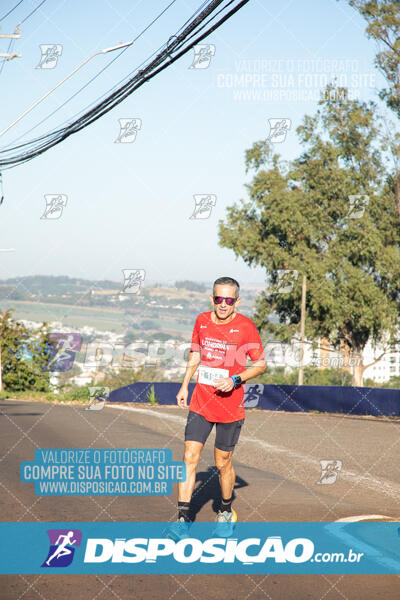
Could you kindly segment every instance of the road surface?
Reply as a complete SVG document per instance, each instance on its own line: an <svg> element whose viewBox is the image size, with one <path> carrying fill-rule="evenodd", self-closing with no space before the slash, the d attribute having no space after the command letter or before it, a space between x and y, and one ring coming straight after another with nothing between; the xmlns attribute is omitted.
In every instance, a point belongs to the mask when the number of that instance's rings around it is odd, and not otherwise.
<svg viewBox="0 0 400 600"><path fill-rule="evenodd" d="M237 479L234 504L241 521L331 521L356 515L382 514L397 519L400 514L400 469L398 457L400 445L400 420L320 414L305 414L249 410L234 457ZM18 481L20 461L33 460L35 448L171 448L174 460L181 460L186 411L175 407L153 407L142 405L106 406L102 411L85 411L82 406L3 400L0 404L0 467L1 511L3 521L171 521L176 519L176 483L171 497L39 497L34 494L33 484ZM111 600L148 600L158 598L172 600L209 598L215 600L355 600L398 599L400 595L400 576L392 575L334 575L190 575L65 575L2 575L0 600ZM198 473L192 514L197 521L213 521L220 497L218 479L213 460L213 432L204 449ZM321 460L341 460L342 466L335 483L328 485L321 484Z"/></svg>

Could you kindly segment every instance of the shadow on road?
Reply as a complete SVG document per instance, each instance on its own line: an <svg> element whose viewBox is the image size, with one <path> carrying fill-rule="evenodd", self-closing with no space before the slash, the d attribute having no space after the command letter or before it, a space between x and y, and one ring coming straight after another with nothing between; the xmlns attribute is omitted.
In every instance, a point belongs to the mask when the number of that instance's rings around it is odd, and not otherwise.
<svg viewBox="0 0 400 600"><path fill-rule="evenodd" d="M217 513L220 506L221 496L221 491L218 472L216 466L207 468L207 471L201 471L196 474L196 483L191 502L190 511L190 519L194 521L198 513L210 500L212 503L212 508L215 513ZM234 490L250 485L247 482L237 475ZM233 493L233 500L235 497L235 490Z"/></svg>

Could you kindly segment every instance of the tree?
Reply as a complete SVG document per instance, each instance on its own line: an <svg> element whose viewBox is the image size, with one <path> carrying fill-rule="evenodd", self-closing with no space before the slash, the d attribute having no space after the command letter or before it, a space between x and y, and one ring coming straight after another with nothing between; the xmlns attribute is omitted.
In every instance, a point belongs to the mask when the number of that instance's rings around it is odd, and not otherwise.
<svg viewBox="0 0 400 600"><path fill-rule="evenodd" d="M343 369L333 368L319 369L315 367L307 366L304 370L304 385L327 386L347 386L351 384L352 375ZM298 378L298 369L285 371L283 367L278 367L264 373L258 377L255 381L262 384L283 385L296 385Z"/></svg>
<svg viewBox="0 0 400 600"><path fill-rule="evenodd" d="M380 50L376 55L375 64L388 82L388 87L380 91L380 98L385 101L388 107L395 112L400 118L400 13L398 1L384 0L349 0L350 6L355 7L368 23L366 31L368 36L376 41Z"/></svg>
<svg viewBox="0 0 400 600"><path fill-rule="evenodd" d="M367 36L377 42L379 50L375 59L375 64L387 81L387 87L379 91L380 97L394 114L400 117L400 7L398 1L384 0L349 0L349 4L358 10L367 22ZM400 136L393 128L392 124L389 124L386 145L392 158L393 164L392 174L390 176L390 187L395 197L397 213L400 219Z"/></svg>
<svg viewBox="0 0 400 600"><path fill-rule="evenodd" d="M140 329L146 330L153 329L157 329L157 322L153 320L149 319L144 319L140 324Z"/></svg>
<svg viewBox="0 0 400 600"><path fill-rule="evenodd" d="M134 369L122 368L118 371L112 370L107 370L105 378L101 381L101 385L109 387L110 391L141 381L163 381L163 370L156 367L141 366Z"/></svg>
<svg viewBox="0 0 400 600"><path fill-rule="evenodd" d="M379 147L381 132L376 121L376 106L349 99L346 90L328 85L315 117L306 116L296 132L305 151L285 167L279 155L274 153L268 141L258 141L246 153L246 168L255 172L252 181L246 186L251 200L228 207L226 220L219 223L220 245L231 249L250 266L259 265L265 268L271 284L257 299L255 321L260 330L271 332L283 342L298 336L302 274L307 276L306 317L306 338L313 340L324 337L337 348L345 344L352 356L358 359L354 368L353 385L362 385L363 370L362 351L368 340L392 342L398 328L400 278L399 223L388 187L387 176ZM282 286L283 275L291 280L289 285ZM276 313L279 323L271 322L271 313Z"/></svg>
<svg viewBox="0 0 400 600"><path fill-rule="evenodd" d="M33 390L40 391L49 391L49 373L44 370L50 355L46 323L33 332L29 331L22 323L11 319L12 309L4 311L0 311L0 348L2 383L6 390L15 391Z"/></svg>

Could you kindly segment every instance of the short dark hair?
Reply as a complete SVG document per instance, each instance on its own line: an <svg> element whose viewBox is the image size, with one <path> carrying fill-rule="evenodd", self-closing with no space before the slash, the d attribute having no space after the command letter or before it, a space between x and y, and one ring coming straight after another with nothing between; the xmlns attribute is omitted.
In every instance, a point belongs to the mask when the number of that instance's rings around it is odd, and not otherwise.
<svg viewBox="0 0 400 600"><path fill-rule="evenodd" d="M216 284L217 285L230 285L235 287L235 297L237 298L239 297L240 287L239 283L234 279L230 277L220 277L214 281L213 288L213 295L214 293Z"/></svg>

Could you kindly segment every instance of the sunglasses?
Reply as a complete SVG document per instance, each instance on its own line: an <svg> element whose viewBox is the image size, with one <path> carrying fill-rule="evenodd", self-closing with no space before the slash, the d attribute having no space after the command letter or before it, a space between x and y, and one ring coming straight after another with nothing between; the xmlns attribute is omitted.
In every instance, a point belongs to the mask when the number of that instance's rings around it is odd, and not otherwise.
<svg viewBox="0 0 400 600"><path fill-rule="evenodd" d="M238 298L226 297L218 296L214 296L214 303L218 305L221 304L225 299L226 304L230 306L234 305L237 299Z"/></svg>

